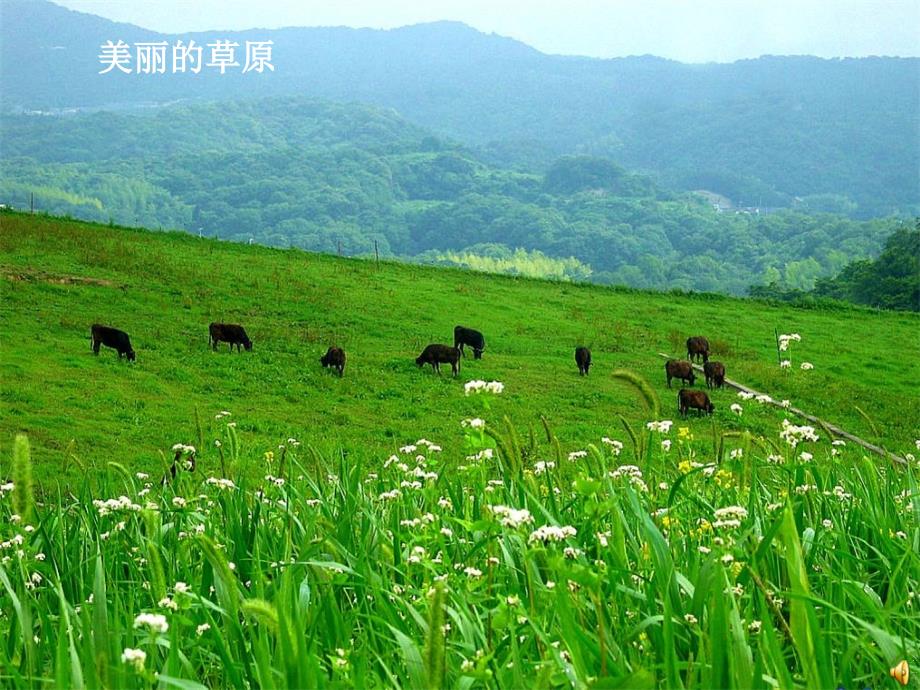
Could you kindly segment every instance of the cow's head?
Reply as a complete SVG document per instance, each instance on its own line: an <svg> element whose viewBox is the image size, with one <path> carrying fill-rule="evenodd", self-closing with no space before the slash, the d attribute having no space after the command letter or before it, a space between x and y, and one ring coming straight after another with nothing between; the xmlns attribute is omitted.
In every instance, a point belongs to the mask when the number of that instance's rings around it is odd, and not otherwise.
<svg viewBox="0 0 920 690"><path fill-rule="evenodd" d="M251 351L253 346L251 341L247 338L243 343L244 347L246 351Z"/></svg>
<svg viewBox="0 0 920 690"><path fill-rule="evenodd" d="M135 361L136 357L135 352L132 350L128 350L126 354L127 359L130 361Z"/></svg>
<svg viewBox="0 0 920 690"><path fill-rule="evenodd" d="M483 351L482 349L474 349L474 359L482 359L482 355Z"/></svg>

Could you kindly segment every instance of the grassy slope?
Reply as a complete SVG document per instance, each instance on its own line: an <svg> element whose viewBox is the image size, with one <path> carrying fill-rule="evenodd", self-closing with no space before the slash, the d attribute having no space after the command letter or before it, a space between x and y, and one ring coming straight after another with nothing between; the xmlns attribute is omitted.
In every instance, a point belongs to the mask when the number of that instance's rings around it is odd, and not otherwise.
<svg viewBox="0 0 920 690"><path fill-rule="evenodd" d="M725 298L680 296L508 278L407 265L383 264L197 239L186 235L141 232L49 218L1 214L3 344L0 360L0 455L5 461L14 432L28 432L41 481L78 473L73 454L87 467L114 459L136 469L157 470L163 462L159 453L177 442L200 444L194 416L199 410L205 443L210 449L216 411L230 409L248 443L270 449L291 435L326 452L337 449L380 457L421 436L447 444L460 443L459 419L482 412L477 402L463 398L461 382L474 378L503 380L508 392L494 403L490 417L507 414L522 428L546 415L569 451L619 430L618 412L635 421L647 418L633 391L608 376L615 367L626 367L647 376L661 396L665 417L676 417L675 392L666 391L659 351L679 353L686 335L704 333L714 342L730 376L797 405L866 438L877 438L854 405L870 413L886 446L904 453L914 445L920 412L915 386L920 374L920 320L917 316L860 310L812 311ZM488 346L484 361L465 360L459 381L416 369L413 359L427 342L448 342L456 322L485 332ZM94 358L89 349L89 325L98 321L128 330L139 358L134 365L119 361L111 349ZM251 354L212 353L207 346L207 324L214 319L244 323L256 346ZM777 370L773 328L803 335L792 354L797 367L791 373ZM318 365L319 355L334 341L350 355L345 378L340 381ZM780 413L744 402L746 424L773 436ZM592 345L595 365L589 378L580 380L571 354L578 343ZM714 393L716 423L730 429L737 421L727 408L738 399L728 390ZM111 284L57 281L64 276L98 279ZM217 463L213 448L200 459L206 465ZM814 372L798 371L801 360L814 362ZM690 426L709 425L708 420L690 420Z"/></svg>

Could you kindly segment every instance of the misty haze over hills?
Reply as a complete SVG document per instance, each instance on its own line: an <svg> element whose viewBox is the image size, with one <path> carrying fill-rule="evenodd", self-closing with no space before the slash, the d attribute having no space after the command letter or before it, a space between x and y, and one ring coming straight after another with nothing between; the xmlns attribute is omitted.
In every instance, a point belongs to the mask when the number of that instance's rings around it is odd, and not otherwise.
<svg viewBox="0 0 920 690"><path fill-rule="evenodd" d="M183 35L202 43L218 38L274 41L274 73L227 74L99 75L98 49L105 40L175 40L145 29L67 10L48 2L12 0L2 3L2 41L0 45L0 97L5 111L105 106L193 99L233 99L295 94L393 107L410 121L473 146L490 163L523 170L544 171L558 155L576 153L608 157L627 168L646 173L668 188L712 190L743 206L789 207L810 196L809 208L844 212L860 217L914 213L918 206L918 58L821 59L805 57L770 57L727 64L687 65L648 56L608 60L545 55L515 40L480 33L459 23L441 22L386 31L342 28L296 28Z"/></svg>

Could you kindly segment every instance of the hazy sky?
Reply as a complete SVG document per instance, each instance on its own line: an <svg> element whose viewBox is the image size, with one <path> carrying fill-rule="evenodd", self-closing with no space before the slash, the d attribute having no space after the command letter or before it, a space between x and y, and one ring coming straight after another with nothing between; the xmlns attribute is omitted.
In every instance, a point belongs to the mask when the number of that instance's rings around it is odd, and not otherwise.
<svg viewBox="0 0 920 690"><path fill-rule="evenodd" d="M920 0L569 0L564 2L539 0L191 0L56 0L59 5L169 33L215 29L273 28L285 26L344 26L386 28L443 19L460 20L482 31L513 37L548 53L587 55L598 57L652 54L688 62L727 61L766 54L811 54L826 57L878 55L917 56L920 52Z"/></svg>

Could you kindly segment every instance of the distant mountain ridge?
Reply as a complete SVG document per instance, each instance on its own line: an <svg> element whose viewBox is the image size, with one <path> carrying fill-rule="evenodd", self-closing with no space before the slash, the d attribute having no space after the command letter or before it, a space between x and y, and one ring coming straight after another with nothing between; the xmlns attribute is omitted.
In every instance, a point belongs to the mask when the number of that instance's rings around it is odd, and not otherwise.
<svg viewBox="0 0 920 690"><path fill-rule="evenodd" d="M482 158L503 166L543 171L561 154L586 154L611 158L623 166L652 175L663 185L679 189L705 189L725 196L741 206L794 206L842 212L861 217L917 213L920 208L920 153L917 140L920 58L821 59L810 57L769 57L726 64L689 65L649 56L607 60L547 55L512 39L482 33L456 22L436 22L386 31L343 28L293 28L185 34L200 43L219 38L274 41L274 72L139 75L99 74L98 47L105 41L176 40L171 36L65 9L44 0L5 0L0 6L0 100L5 111L163 102L179 99L233 99L297 94L343 101L360 101L393 108L411 121L479 148Z"/></svg>

